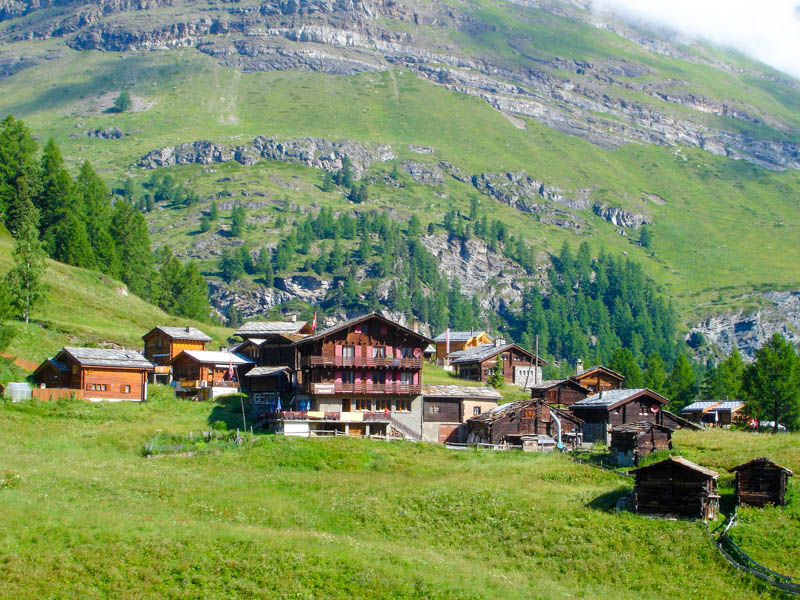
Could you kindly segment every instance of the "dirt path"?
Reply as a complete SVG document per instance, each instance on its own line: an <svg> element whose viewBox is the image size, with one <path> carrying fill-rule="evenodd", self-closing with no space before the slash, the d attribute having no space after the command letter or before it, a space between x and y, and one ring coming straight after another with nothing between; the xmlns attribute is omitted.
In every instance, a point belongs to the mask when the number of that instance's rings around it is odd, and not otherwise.
<svg viewBox="0 0 800 600"><path fill-rule="evenodd" d="M39 365L36 363L19 358L7 353L0 352L0 356L13 360L14 364L28 371L32 371L36 369Z"/></svg>

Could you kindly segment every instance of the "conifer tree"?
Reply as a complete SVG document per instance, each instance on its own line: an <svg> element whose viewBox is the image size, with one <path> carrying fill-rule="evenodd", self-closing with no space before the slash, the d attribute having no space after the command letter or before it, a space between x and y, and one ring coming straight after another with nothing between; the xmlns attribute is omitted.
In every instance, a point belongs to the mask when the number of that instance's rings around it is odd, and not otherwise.
<svg viewBox="0 0 800 600"><path fill-rule="evenodd" d="M184 265L182 270L180 290L177 302L178 310L178 314L185 317L200 320L207 320L210 313L210 308L208 300L208 284L199 269L195 261L191 260Z"/></svg>
<svg viewBox="0 0 800 600"><path fill-rule="evenodd" d="M38 225L38 218L34 206L34 200L38 194L39 184L39 172L35 157L37 145L30 132L23 122L9 115L0 123L0 216L13 236L26 227L24 222L32 218Z"/></svg>
<svg viewBox="0 0 800 600"><path fill-rule="evenodd" d="M697 394L696 376L686 355L681 353L678 357L669 375L667 383L667 388L671 402L669 407L673 412L693 402Z"/></svg>
<svg viewBox="0 0 800 600"><path fill-rule="evenodd" d="M747 366L744 370L742 381L742 390L746 399L747 411L757 419L773 421L774 430L778 431L778 425L782 424L792 429L797 428L800 424L800 360L793 345L776 332L763 346L756 351L754 362Z"/></svg>
<svg viewBox="0 0 800 600"><path fill-rule="evenodd" d="M211 202L208 216L212 221L216 221L219 217L219 212L216 200Z"/></svg>
<svg viewBox="0 0 800 600"><path fill-rule="evenodd" d="M150 245L150 239L147 224L142 214L130 203L126 201L117 201L114 206L110 234L115 243L119 260L119 276L128 286L133 293L143 298L150 298L150 281L153 271L153 260Z"/></svg>

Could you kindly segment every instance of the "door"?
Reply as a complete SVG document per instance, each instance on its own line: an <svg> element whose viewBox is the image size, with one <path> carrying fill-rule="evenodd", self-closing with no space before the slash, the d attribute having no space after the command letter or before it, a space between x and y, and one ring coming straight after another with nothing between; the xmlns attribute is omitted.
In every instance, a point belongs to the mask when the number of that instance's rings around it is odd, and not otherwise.
<svg viewBox="0 0 800 600"><path fill-rule="evenodd" d="M341 411L344 412L351 412L351 400L349 399L343 399L342 402L342 407Z"/></svg>

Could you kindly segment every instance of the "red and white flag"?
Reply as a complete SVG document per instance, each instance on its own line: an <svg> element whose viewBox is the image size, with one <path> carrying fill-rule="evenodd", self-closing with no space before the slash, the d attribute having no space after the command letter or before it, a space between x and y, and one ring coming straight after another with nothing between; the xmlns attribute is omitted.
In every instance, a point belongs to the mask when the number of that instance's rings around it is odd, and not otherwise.
<svg viewBox="0 0 800 600"><path fill-rule="evenodd" d="M317 314L315 311L314 314L313 319L311 327L312 331L314 331L316 327L317 321Z"/></svg>
<svg viewBox="0 0 800 600"><path fill-rule="evenodd" d="M232 359L229 359L229 368L227 374L227 380L232 381L234 377L234 369L232 363Z"/></svg>

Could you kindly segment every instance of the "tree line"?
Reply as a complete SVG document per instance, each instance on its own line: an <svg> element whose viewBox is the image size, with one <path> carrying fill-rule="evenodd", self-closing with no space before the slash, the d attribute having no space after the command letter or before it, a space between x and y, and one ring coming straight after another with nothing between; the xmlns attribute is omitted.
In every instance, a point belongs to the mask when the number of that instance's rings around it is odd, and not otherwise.
<svg viewBox="0 0 800 600"><path fill-rule="evenodd" d="M40 282L45 256L70 265L96 270L123 281L133 293L176 315L208 320L207 285L195 262L182 263L167 249L153 253L146 221L136 205L124 197L113 198L107 186L87 160L83 162L76 177L71 177L57 144L50 138L41 150L24 123L10 115L0 123L0 218L15 240L15 266L6 278L10 304L18 317L28 320L31 311L45 295Z"/></svg>

